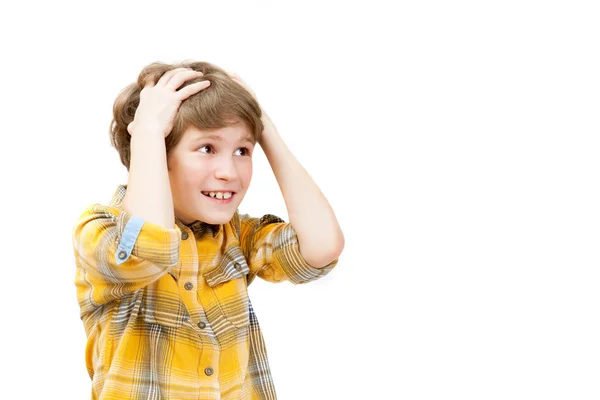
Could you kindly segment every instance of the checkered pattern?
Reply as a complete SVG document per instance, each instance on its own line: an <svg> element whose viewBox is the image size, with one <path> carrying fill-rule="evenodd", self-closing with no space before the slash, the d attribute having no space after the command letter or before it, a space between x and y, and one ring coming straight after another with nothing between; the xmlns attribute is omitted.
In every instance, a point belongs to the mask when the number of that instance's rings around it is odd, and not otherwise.
<svg viewBox="0 0 600 400"><path fill-rule="evenodd" d="M87 369L92 381L92 399L276 399L263 337L247 291L248 286L256 276L271 282L289 281L295 284L301 284L320 278L332 270L339 260L334 260L324 268L313 268L301 257L296 234L290 224L269 213L258 219L236 211L230 223L215 227L204 223L187 226L176 220L174 229L168 229L128 214L120 207L127 187L120 184L109 206L93 204L84 211L73 228L73 242L76 265L75 285L83 323L88 339L85 354Z"/></svg>

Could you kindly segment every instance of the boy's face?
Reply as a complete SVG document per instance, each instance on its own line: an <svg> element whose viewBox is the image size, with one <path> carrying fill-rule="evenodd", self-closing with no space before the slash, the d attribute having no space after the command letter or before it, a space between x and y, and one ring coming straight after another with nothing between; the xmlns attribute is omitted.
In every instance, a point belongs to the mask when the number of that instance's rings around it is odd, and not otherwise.
<svg viewBox="0 0 600 400"><path fill-rule="evenodd" d="M242 123L217 130L204 131L191 126L186 129L180 141L170 152L168 156L169 176L174 205L175 215L185 225L199 220L211 224L224 224L229 222L245 195L252 177L252 156L254 145L250 131ZM224 199L230 195L224 193L223 200L218 200L220 194L216 194L216 199L202 194L210 191L219 192L234 192L230 199Z"/></svg>

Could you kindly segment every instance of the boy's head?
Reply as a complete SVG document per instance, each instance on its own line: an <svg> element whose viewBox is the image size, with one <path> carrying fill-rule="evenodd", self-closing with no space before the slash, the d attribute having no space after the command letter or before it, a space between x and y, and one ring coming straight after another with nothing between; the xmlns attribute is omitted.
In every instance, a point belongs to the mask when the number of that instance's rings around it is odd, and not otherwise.
<svg viewBox="0 0 600 400"><path fill-rule="evenodd" d="M111 143L118 151L122 162L129 171L130 161L130 136L127 130L128 124L133 121L140 98L139 94L147 78L156 82L167 71L180 67L187 67L204 73L201 77L185 82L181 87L203 80L209 80L211 85L183 101L174 120L172 132L165 138L168 170L176 217L186 224L199 220L212 224L222 224L228 222L244 197L252 178L252 154L263 130L260 105L250 93L228 76L224 70L205 62L185 62L177 64L152 63L143 69L136 82L125 88L116 99L113 108L113 118L110 129ZM205 196L205 191L223 191L235 192L227 203ZM215 197L222 197L220 192Z"/></svg>

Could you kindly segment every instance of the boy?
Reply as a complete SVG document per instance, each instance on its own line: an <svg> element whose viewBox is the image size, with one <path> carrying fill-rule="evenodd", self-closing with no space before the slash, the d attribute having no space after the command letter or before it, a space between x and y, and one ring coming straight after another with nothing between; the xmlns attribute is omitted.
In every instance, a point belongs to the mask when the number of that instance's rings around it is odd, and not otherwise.
<svg viewBox="0 0 600 400"><path fill-rule="evenodd" d="M262 335L246 289L256 276L271 282L289 281L298 285L324 276L336 265L344 245L343 235L333 212L323 194L287 148L267 115L261 109L253 93L239 77L203 61L173 65L154 63L142 70L137 82L124 89L114 103L111 139L129 173L127 185L119 185L109 206L93 204L84 211L73 230L77 294L87 338L86 363L92 382L92 399L276 399ZM271 214L255 219L237 210L251 182L253 152L257 141L265 152L282 192L289 214L290 224Z"/></svg>

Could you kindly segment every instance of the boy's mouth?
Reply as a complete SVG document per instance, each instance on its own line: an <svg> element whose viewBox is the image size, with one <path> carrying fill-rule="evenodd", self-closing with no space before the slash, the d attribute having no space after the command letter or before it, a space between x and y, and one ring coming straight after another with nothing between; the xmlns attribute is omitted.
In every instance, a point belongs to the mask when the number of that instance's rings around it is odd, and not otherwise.
<svg viewBox="0 0 600 400"><path fill-rule="evenodd" d="M204 196L209 198L212 201L217 204L224 204L222 205L229 204L232 200L233 198L236 193L234 192L222 192L218 194L214 192L201 192ZM210 195L210 193L214 193L214 197ZM221 198L218 197L220 196Z"/></svg>

